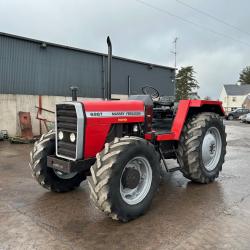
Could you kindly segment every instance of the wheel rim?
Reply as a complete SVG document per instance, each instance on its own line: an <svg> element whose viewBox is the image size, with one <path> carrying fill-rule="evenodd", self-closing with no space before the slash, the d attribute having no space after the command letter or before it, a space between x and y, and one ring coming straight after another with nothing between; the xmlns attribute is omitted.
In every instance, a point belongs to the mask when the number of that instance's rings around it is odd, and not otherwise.
<svg viewBox="0 0 250 250"><path fill-rule="evenodd" d="M77 172L70 173L66 173L55 169L53 169L55 174L57 174L55 175L61 179L70 179L74 177L75 175L76 177Z"/></svg>
<svg viewBox="0 0 250 250"><path fill-rule="evenodd" d="M146 197L150 189L152 181L152 170L149 162L146 158L142 156L139 156L132 159L128 162L123 170L120 180L120 193L122 197L122 198L127 204L132 205L138 204L140 202ZM138 171L139 175L139 178L138 183L135 188L131 188L124 186L123 179L126 174L126 171Z"/></svg>
<svg viewBox="0 0 250 250"><path fill-rule="evenodd" d="M229 116L229 120L233 120L233 116Z"/></svg>
<svg viewBox="0 0 250 250"><path fill-rule="evenodd" d="M204 166L208 171L211 171L215 169L220 159L222 148L222 143L221 136L219 131L216 127L212 127L208 129L204 137L202 145L202 158Z"/></svg>

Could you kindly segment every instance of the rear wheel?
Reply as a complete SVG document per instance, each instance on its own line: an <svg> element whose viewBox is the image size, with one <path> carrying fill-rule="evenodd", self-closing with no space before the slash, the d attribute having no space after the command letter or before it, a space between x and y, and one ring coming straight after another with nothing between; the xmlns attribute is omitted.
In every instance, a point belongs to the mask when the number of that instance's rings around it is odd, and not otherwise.
<svg viewBox="0 0 250 250"><path fill-rule="evenodd" d="M36 142L33 149L30 154L30 161L29 165L32 171L32 175L42 187L55 192L65 192L70 191L74 189L79 186L82 181L86 179L85 173L65 173L61 171L53 169L47 166L47 156L55 153L55 131L51 131L46 134L42 135L39 141Z"/></svg>
<svg viewBox="0 0 250 250"><path fill-rule="evenodd" d="M178 160L181 167L182 172L185 177L195 182L202 183L208 183L214 181L214 179L218 177L219 173L222 169L226 152L226 138L225 127L222 120L217 114L208 112L206 113L201 113L192 117L185 125L182 133L178 147Z"/></svg>
<svg viewBox="0 0 250 250"><path fill-rule="evenodd" d="M125 137L121 138L117 138L111 143L105 145L105 149L101 153L97 154L97 161L91 168L92 177L88 177L88 181L90 189L90 195L96 206L101 210L114 219L120 220L125 222L136 218L146 212L150 205L154 194L159 184L160 176L160 161L159 156L152 144L140 138L134 137Z"/></svg>

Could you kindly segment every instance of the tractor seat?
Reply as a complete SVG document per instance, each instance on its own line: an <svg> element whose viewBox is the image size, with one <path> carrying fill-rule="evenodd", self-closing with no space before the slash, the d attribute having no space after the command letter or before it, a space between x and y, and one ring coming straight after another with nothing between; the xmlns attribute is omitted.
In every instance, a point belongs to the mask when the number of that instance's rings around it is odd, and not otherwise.
<svg viewBox="0 0 250 250"><path fill-rule="evenodd" d="M172 101L164 101L158 100L160 101L156 101L152 102L154 103L154 106L164 106L173 107L174 106L174 102Z"/></svg>

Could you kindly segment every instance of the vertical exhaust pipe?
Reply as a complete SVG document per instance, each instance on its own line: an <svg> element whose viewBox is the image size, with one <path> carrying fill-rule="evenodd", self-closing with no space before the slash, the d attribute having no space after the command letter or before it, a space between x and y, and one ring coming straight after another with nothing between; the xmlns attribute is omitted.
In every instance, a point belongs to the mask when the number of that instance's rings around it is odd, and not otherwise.
<svg viewBox="0 0 250 250"><path fill-rule="evenodd" d="M107 77L107 92L106 90L107 95L107 99L110 100L111 100L111 72L112 56L112 44L109 36L107 37L108 53L108 60Z"/></svg>
<svg viewBox="0 0 250 250"><path fill-rule="evenodd" d="M78 87L76 86L71 86L70 89L72 93L72 101L77 101L77 95Z"/></svg>

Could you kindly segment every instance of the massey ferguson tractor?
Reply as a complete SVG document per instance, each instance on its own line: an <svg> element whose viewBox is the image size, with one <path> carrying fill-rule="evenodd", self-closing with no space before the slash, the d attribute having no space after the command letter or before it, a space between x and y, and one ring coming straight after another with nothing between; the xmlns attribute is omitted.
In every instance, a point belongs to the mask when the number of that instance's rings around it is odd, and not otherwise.
<svg viewBox="0 0 250 250"><path fill-rule="evenodd" d="M142 87L142 95L130 95L128 100L111 100L111 71L112 45L108 37L109 52L108 57L108 69L107 100L93 101L77 101L76 89L72 89L72 101L56 104L55 130L41 136L40 140L36 142L30 156L30 166L33 176L42 187L55 192L66 192L75 189L87 178L90 195L96 207L114 219L126 222L138 217L147 211L158 188L161 176L161 167L165 167L168 172L181 171L185 177L194 182L205 184L212 182L218 177L223 165L226 152L226 134L222 119L224 113L221 102L200 100L181 100L175 110L174 103L161 97L158 91L150 86ZM166 159L177 159L179 167L171 168L167 167Z"/></svg>

